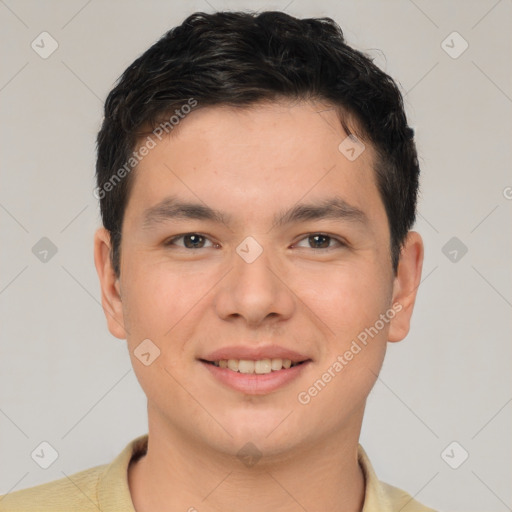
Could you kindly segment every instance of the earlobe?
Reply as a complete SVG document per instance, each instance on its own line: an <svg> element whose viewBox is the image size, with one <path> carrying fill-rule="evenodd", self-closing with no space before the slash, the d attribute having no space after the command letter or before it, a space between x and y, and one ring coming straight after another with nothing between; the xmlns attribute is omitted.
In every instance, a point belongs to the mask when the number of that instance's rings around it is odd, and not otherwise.
<svg viewBox="0 0 512 512"><path fill-rule="evenodd" d="M102 305L107 321L108 328L112 335L120 339L126 339L126 330L124 325L124 321L120 289L120 282L113 269L110 256L111 249L110 234L105 228L101 227L96 232L94 238L94 257L95 265L100 282Z"/></svg>
<svg viewBox="0 0 512 512"><path fill-rule="evenodd" d="M400 341L405 338L409 331L412 314L419 285L421 281L421 276L423 263L424 251L423 241L419 233L410 230L402 249L397 272L394 282L393 289L393 305L397 305L400 309L396 316L391 320L388 335L388 341L394 342Z"/></svg>

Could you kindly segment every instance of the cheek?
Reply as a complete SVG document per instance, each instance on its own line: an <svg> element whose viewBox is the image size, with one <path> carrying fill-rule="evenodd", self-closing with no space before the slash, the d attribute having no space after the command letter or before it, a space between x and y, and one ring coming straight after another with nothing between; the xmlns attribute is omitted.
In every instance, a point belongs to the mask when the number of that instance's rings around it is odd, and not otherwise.
<svg viewBox="0 0 512 512"><path fill-rule="evenodd" d="M311 404L310 412L316 410L316 415L325 418L326 427L338 425L348 414L361 406L373 387L382 365L387 347L387 333L390 324L383 321L381 317L389 308L389 285L377 278L377 272L362 268L360 272L333 271L322 278L318 277L312 282L303 282L306 303L328 328L325 344L321 352L318 364L298 399L301 404ZM314 282L314 291L310 290Z"/></svg>
<svg viewBox="0 0 512 512"><path fill-rule="evenodd" d="M330 337L335 336L340 342L356 336L364 329L374 325L379 318L389 307L388 303L392 287L386 280L378 277L383 274L374 268L354 267L331 267L328 272L309 273L303 272L297 281L298 294L307 305L325 324L329 329Z"/></svg>
<svg viewBox="0 0 512 512"><path fill-rule="evenodd" d="M142 262L132 266L133 270L125 291L126 299L126 306L124 310L131 333L138 333L148 337L154 336L161 339L182 318L198 304L211 287L210 281L215 277L202 272L194 272L189 270L185 273L181 271L179 265L173 265L168 261L149 264Z"/></svg>

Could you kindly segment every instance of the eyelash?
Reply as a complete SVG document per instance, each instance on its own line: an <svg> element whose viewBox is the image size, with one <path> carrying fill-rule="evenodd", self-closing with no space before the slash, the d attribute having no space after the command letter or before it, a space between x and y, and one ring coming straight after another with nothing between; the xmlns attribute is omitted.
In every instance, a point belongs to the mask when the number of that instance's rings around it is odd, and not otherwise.
<svg viewBox="0 0 512 512"><path fill-rule="evenodd" d="M340 248L346 247L347 245L344 241L338 238L333 236L326 233L318 232L314 232L306 235L297 242L298 243L311 237L319 235L320 236L325 237L338 243ZM185 237L189 235L197 235L203 238L211 241L207 236L200 233L195 232L191 232L178 235L166 241L164 245L167 246L172 246L175 241ZM327 252L335 249L338 247L329 247L327 248L311 248L312 250L319 251ZM196 249L184 247L179 248L193 250L204 249L202 248L198 248Z"/></svg>

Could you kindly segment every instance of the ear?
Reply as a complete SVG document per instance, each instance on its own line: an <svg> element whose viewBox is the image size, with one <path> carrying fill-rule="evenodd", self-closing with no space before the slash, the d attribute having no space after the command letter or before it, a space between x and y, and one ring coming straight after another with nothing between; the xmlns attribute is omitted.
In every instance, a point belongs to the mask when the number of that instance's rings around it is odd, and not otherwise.
<svg viewBox="0 0 512 512"><path fill-rule="evenodd" d="M392 304L397 304L396 309L397 313L394 318L390 321L390 326L388 334L388 341L395 342L403 340L409 332L411 318L418 288L421 281L421 275L423 263L424 251L423 241L419 233L413 231L409 231L404 245L401 252L397 272L393 286L393 300Z"/></svg>
<svg viewBox="0 0 512 512"><path fill-rule="evenodd" d="M110 233L103 226L96 231L94 238L94 259L96 268L100 282L102 298L102 305L107 321L108 328L111 334L117 338L122 339L126 339L126 330L124 325L124 321L119 280L116 276L110 259L111 248Z"/></svg>

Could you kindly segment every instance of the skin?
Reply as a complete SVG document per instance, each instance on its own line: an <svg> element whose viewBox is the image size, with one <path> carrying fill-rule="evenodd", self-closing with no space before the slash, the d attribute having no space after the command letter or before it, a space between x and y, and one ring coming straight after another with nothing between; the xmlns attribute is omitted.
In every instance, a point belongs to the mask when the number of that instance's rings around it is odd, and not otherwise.
<svg viewBox="0 0 512 512"><path fill-rule="evenodd" d="M110 234L102 227L95 233L95 262L102 290L102 302L111 334L120 339L126 339L134 370L148 400L149 444L147 454L129 468L129 488L137 512L182 510L219 511L323 511L327 510L360 511L364 500L364 477L357 461L357 449L366 400L381 368L388 342L398 342L407 335L423 264L423 242L418 232L409 232L395 277L391 267L389 226L372 167L374 154L370 144L355 161L349 161L337 148L346 136L331 106L313 102L274 102L240 110L222 106L196 109L140 162L126 210L122 230L120 279L116 278L110 263ZM312 359L297 379L270 393L259 395L238 392L218 382L197 359L213 350L232 345L260 346L271 343L299 351ZM313 220L280 227L272 226L273 215L300 202L322 200L337 195L365 212L368 224L332 219ZM231 225L202 220L170 220L142 229L143 212L170 194L229 213L234 218ZM395 303L402 309L306 406L297 400L298 394L308 389L349 347L358 334L374 324ZM133 351L147 337L160 348L160 356L149 366L142 365ZM236 247L248 236L253 236L264 250L250 265L236 253ZM249 441L263 454L252 468L242 464L236 453ZM205 235L198 249L188 249L183 238L166 247L169 238L189 233ZM333 238L320 240L321 248L307 237L322 232ZM336 237L347 244L339 247Z"/></svg>

